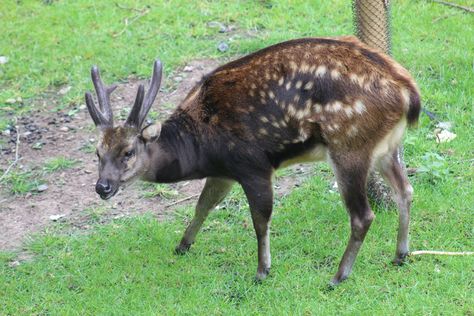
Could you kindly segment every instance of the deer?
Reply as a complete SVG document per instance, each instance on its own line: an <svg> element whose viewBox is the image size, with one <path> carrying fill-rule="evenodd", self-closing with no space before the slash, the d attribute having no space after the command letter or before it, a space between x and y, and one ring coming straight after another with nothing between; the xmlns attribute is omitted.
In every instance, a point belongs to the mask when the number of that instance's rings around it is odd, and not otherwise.
<svg viewBox="0 0 474 316"><path fill-rule="evenodd" d="M137 179L158 183L170 183L194 179L206 179L195 209L195 213L175 251L181 255L189 250L209 213L224 199L236 182L242 187L248 202L257 241L258 260L256 280L261 281L268 276L271 265L270 240L270 225L273 208L272 176L276 170L296 163L327 161L333 169L341 196L350 218L350 237L336 273L329 283L333 287L348 278L360 248L375 216L368 202L366 185L369 172L378 170L392 190L398 209L399 223L394 264L401 265L409 252L409 221L413 190L397 153L406 128L416 125L420 114L420 94L415 82L407 70L389 56L368 46L351 36L329 38L307 38L291 40L273 45L223 65L202 77L172 114L163 123L143 124L159 90L162 76L161 60L155 60L150 84L146 95L143 83L139 85L135 101L124 124L114 127L110 96L116 86L104 86L97 66L92 67L91 74L99 105L95 105L91 92L85 94L87 108L100 133L97 149L99 176L95 189L102 199L110 199L121 188Z"/></svg>

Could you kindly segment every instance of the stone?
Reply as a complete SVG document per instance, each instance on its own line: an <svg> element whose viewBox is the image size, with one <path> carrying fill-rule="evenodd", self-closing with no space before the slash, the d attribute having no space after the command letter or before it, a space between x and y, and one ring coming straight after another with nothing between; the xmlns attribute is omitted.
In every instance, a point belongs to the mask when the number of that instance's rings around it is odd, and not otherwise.
<svg viewBox="0 0 474 316"><path fill-rule="evenodd" d="M53 221L57 221L62 218L66 216L65 214L55 214L57 215L52 215L48 218Z"/></svg>
<svg viewBox="0 0 474 316"><path fill-rule="evenodd" d="M46 184L42 184L38 186L36 190L38 191L36 192L43 192L47 190L48 189L48 185Z"/></svg>
<svg viewBox="0 0 474 316"><path fill-rule="evenodd" d="M224 42L220 42L217 47L218 50L223 53L224 52L228 51L229 47L229 45L228 44Z"/></svg>

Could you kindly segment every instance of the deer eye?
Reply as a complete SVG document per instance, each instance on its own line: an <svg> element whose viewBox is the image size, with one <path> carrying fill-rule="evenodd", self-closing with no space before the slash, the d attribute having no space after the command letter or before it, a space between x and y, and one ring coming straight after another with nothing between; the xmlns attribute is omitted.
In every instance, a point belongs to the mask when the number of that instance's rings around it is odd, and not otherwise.
<svg viewBox="0 0 474 316"><path fill-rule="evenodd" d="M127 160L128 159L135 155L135 150L131 150L126 152L125 152L124 156Z"/></svg>

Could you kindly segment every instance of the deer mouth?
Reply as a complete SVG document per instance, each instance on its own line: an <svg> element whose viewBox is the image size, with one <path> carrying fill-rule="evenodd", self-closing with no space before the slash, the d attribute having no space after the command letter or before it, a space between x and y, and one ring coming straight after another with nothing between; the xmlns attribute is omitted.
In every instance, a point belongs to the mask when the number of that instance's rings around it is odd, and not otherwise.
<svg viewBox="0 0 474 316"><path fill-rule="evenodd" d="M120 187L117 187L110 192L111 193L103 194L99 194L100 198L104 200L107 200L113 197L118 192L119 188Z"/></svg>

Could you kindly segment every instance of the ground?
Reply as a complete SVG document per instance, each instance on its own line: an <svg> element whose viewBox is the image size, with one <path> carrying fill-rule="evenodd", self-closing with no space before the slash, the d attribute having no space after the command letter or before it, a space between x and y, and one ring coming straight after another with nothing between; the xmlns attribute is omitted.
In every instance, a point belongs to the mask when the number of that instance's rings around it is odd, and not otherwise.
<svg viewBox="0 0 474 316"><path fill-rule="evenodd" d="M285 40L311 36L336 36L354 34L350 1L180 1L121 1L115 4L105 1L81 0L28 1L2 0L0 14L0 315L144 314L179 315L360 315L474 315L473 256L416 256L400 267L391 266L397 236L398 216L394 208L374 207L375 217L349 279L331 292L326 285L336 270L349 236L349 219L340 198L333 186L334 177L327 164L307 165L279 173L271 230L272 270L266 281L255 285L256 242L246 199L238 185L205 223L188 255L177 256L173 252L193 214L192 204L202 182L168 186L153 186L138 183L107 203L97 198L93 188L97 175L94 151L96 132L84 106L83 93L92 87L88 73L92 64L99 64L105 82L122 84L114 96L114 112L122 117L128 113L117 110L131 105L138 79L149 77L153 60L158 57L163 61L165 77L159 97L149 117L154 120L165 118L202 73L229 60ZM392 56L411 72L419 86L424 110L417 128L408 130L404 139L405 161L414 172L410 177L414 190L410 232L411 250L473 251L474 233L474 103L473 41L474 13L432 1L391 1ZM17 124L20 132L19 162L14 167ZM472 7L472 0L449 0L459 5ZM450 136L441 143L439 135ZM302 183L292 181L296 174Z"/></svg>
<svg viewBox="0 0 474 316"><path fill-rule="evenodd" d="M111 219L151 212L159 219L167 218L176 206L196 202L205 180L186 181L167 186L165 193L150 197L145 194L148 190L141 182L131 186L107 202L100 200L94 189L97 178L97 162L94 151L97 136L91 119L84 105L79 105L71 116L69 111L54 111L61 89L33 102L46 107L18 118L17 123L20 133L18 151L20 160L18 164L21 170L38 170L34 177L42 177L37 185L46 184L47 190L40 192L34 189L25 195L11 195L8 182L1 187L0 196L0 230L2 234L0 241L0 250L14 250L19 248L24 240L34 233L41 232L54 221L60 221L74 228L85 229L90 227L91 219L100 215L99 222L106 223ZM191 88L204 75L219 65L218 60L201 59L189 63L172 77L163 79L174 83L168 93L160 93L154 105L155 118L166 118L186 95ZM138 85L146 81L133 79L125 83L121 83L110 98L114 113L126 114L134 100ZM300 184L310 168L301 165L292 168L291 176L280 176L275 184L276 195L286 194L293 186ZM10 135L0 134L0 140L7 145L1 149L0 169L4 169L15 160L17 139L16 130L12 129ZM71 167L53 172L45 172L44 167L52 157L62 157L75 162Z"/></svg>

